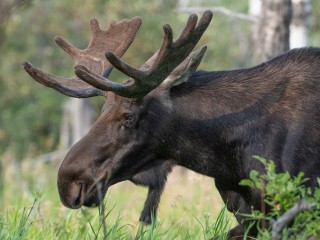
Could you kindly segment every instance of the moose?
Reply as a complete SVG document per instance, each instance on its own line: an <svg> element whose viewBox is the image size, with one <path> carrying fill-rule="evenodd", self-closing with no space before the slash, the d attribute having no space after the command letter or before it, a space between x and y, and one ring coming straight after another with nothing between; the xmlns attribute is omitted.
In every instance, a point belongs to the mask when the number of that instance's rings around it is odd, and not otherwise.
<svg viewBox="0 0 320 240"><path fill-rule="evenodd" d="M224 71L197 71L207 46L193 51L213 17L211 11L205 11L199 21L197 15L191 14L180 36L175 41L169 24L163 26L163 41L161 47L138 69L120 59L134 39L142 21L140 17L110 23L106 31L101 29L96 19L91 19L90 24L92 36L87 49L80 50L59 36L55 38L56 43L75 60L75 76L70 78L59 77L47 74L27 62L23 63L25 71L38 82L71 97L84 98L98 96L103 96L106 100L100 116L86 135L70 149L59 169L57 184L62 203L67 207L76 209L82 206L95 206L99 205L110 186L125 180L148 187L148 195L139 221L150 223L152 215L156 213L162 191L166 183L167 176L175 165L179 165L215 179L216 186L229 211L234 213L239 225L229 231L228 238L241 238L250 224L242 213L251 213L252 209L260 209L261 195L258 190L239 185L240 181L248 177L251 170L264 171L262 164L252 158L253 154L274 160L278 172L288 172L293 176L303 171L309 180L306 184L313 188L317 186L317 178L320 174L320 49L314 48L295 49L253 68ZM117 83L108 79L112 66L128 76L128 80L123 83ZM250 233L253 237L256 233L254 228Z"/></svg>

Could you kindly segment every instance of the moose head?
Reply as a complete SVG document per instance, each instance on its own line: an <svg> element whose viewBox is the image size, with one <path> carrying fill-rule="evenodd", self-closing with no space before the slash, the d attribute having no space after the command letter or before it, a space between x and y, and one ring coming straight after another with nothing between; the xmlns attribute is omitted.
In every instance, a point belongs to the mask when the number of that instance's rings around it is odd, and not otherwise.
<svg viewBox="0 0 320 240"><path fill-rule="evenodd" d="M207 47L203 47L196 51L192 51L211 21L212 15L211 11L206 11L199 21L196 15L191 15L183 31L178 39L173 42L173 34L169 24L163 26L164 37L160 49L139 69L134 68L120 59L133 40L141 24L141 19L136 17L129 21L125 20L110 23L106 31L101 30L96 19L90 21L92 36L88 47L84 50L80 50L59 36L55 38L56 44L76 60L75 77L69 78L56 77L43 72L27 62L23 64L25 69L30 76L40 83L71 97L84 98L96 96L102 96L106 98L101 115L86 135L72 147L61 164L58 174L58 189L62 203L69 208L78 208L82 206L95 206L100 204L109 186L124 180L128 180L145 185L152 186L160 185L160 194L167 174L171 169L173 164L167 162L165 150L165 142L162 137L166 125L171 123L165 121L165 117L159 122L159 116L171 115L170 89L174 86L187 80L190 75L197 69ZM110 68L110 64L131 78L125 83L117 83L107 79ZM155 208L159 200L157 200L147 208ZM159 191L155 195L159 198Z"/></svg>

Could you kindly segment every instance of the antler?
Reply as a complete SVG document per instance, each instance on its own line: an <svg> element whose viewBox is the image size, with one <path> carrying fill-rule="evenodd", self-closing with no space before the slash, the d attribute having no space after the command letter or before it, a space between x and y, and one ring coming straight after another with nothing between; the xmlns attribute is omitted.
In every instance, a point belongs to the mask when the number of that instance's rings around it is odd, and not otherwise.
<svg viewBox="0 0 320 240"><path fill-rule="evenodd" d="M113 66L131 78L125 83L115 83L98 75L91 71L83 65L76 65L75 70L76 75L84 81L93 86L105 91L111 91L117 94L125 97L136 98L143 97L162 83L176 67L178 67L189 55L200 39L202 35L207 28L212 18L212 11L205 11L197 25L198 16L194 14L189 17L187 24L180 36L174 43L171 26L167 24L163 26L164 38L161 46L154 56L152 56L139 70L133 67L119 59L116 54L110 51L106 52L106 57ZM200 50L199 54L203 54L205 52Z"/></svg>
<svg viewBox="0 0 320 240"><path fill-rule="evenodd" d="M131 20L123 20L119 22L112 21L108 26L106 31L102 30L99 26L97 19L93 18L90 21L90 27L92 34L88 47L82 51L61 37L56 37L55 40L56 44L66 52L74 59L76 64L82 65L94 72L101 75L104 71L104 77L110 73L111 69L109 68L110 64L106 59L104 55L107 52L112 51L116 56L121 57L128 48L134 39L141 25L142 21L140 17L136 17ZM54 89L66 95L73 97L83 98L105 94L105 92L90 85L82 81L76 76L69 78L58 77L46 73L34 67L29 62L24 62L23 65L26 72L33 78L40 83L46 86Z"/></svg>

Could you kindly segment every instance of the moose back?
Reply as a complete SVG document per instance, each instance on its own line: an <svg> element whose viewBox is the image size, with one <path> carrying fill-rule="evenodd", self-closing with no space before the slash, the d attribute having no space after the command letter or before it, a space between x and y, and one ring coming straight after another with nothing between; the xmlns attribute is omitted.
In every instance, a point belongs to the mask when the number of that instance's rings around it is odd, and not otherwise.
<svg viewBox="0 0 320 240"><path fill-rule="evenodd" d="M110 23L106 31L101 30L96 19L90 21L92 36L87 48L81 51L59 36L55 39L57 44L76 60L75 76L71 78L58 77L47 74L25 62L24 67L28 74L37 81L66 95L79 98L101 96L106 98L101 115L86 135L72 147L60 166L58 174L58 189L62 203L68 207L95 206L100 204L110 185L126 180L149 187L148 195L139 220L150 223L152 214L156 213L162 191L165 185L167 176L174 165L180 165L197 172L214 178L218 189L229 211L234 213L240 224L229 232L229 237L241 236L248 225L242 214L260 208L260 192L247 187L239 186L239 182L248 176L252 168L262 172L264 168L251 157L255 155L274 160L278 171L287 171L294 176L302 171L310 179L307 184L316 187L316 179L320 174L320 50L315 48L295 49L253 68L228 71L196 71L207 47L191 52L212 20L212 12L206 11L198 22L197 15L191 15L179 38L174 41L170 25L163 25L164 37L160 49L138 70L120 59L133 40L141 24L140 17ZM128 81L124 83L115 83L108 79L111 65L128 76Z"/></svg>

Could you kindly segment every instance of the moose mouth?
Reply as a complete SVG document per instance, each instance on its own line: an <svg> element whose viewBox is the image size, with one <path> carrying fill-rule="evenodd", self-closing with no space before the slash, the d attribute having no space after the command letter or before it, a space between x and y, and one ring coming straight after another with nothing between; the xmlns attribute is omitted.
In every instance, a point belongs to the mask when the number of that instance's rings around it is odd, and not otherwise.
<svg viewBox="0 0 320 240"><path fill-rule="evenodd" d="M95 182L86 190L85 184L82 184L79 199L83 199L82 204L83 206L90 207L97 207L102 203L107 192L110 186L114 185L115 184L129 179L128 176L124 175L126 176L121 176L109 178L110 177L104 177L100 180ZM85 196L80 196L83 194ZM82 192L82 188L84 189ZM80 206L81 208L81 203Z"/></svg>
<svg viewBox="0 0 320 240"><path fill-rule="evenodd" d="M105 195L109 187L108 181L100 181L93 183L88 189L87 191L82 191L81 190L80 195L85 195L82 197L83 196L79 197L83 199L82 205L88 207L96 207L100 205L103 201ZM84 184L82 188L85 188Z"/></svg>
<svg viewBox="0 0 320 240"><path fill-rule="evenodd" d="M103 201L106 194L110 186L123 181L128 180L132 177L133 171L131 171L124 174L112 174L105 172L99 176L95 177L95 180L89 179L86 181L82 181L70 183L66 183L62 181L58 181L58 187L61 201L66 207L74 209L78 209L83 206L88 207L96 207L100 205Z"/></svg>
<svg viewBox="0 0 320 240"><path fill-rule="evenodd" d="M74 183L70 185L66 188L60 187L61 190L66 189L65 192L69 192L68 197L63 197L67 195L60 193L60 198L62 203L67 207L73 209L78 209L83 206L90 207L96 207L100 205L104 198L109 186L107 179L100 179L99 181L95 181L90 185L84 182ZM62 182L58 182L58 186L66 186Z"/></svg>
<svg viewBox="0 0 320 240"><path fill-rule="evenodd" d="M117 183L128 180L133 176L135 172L139 172L143 167L139 166L140 167L136 167L125 173L118 174L114 173L112 174L112 178L110 172L109 174L105 173L106 174L101 177L100 176L100 180L96 180L87 190L85 184L82 184L79 199L83 199L82 204L83 206L90 207L96 207L100 205L103 201L106 194L110 186L111 186ZM83 194L85 196L80 196ZM84 189L83 191L81 190Z"/></svg>

